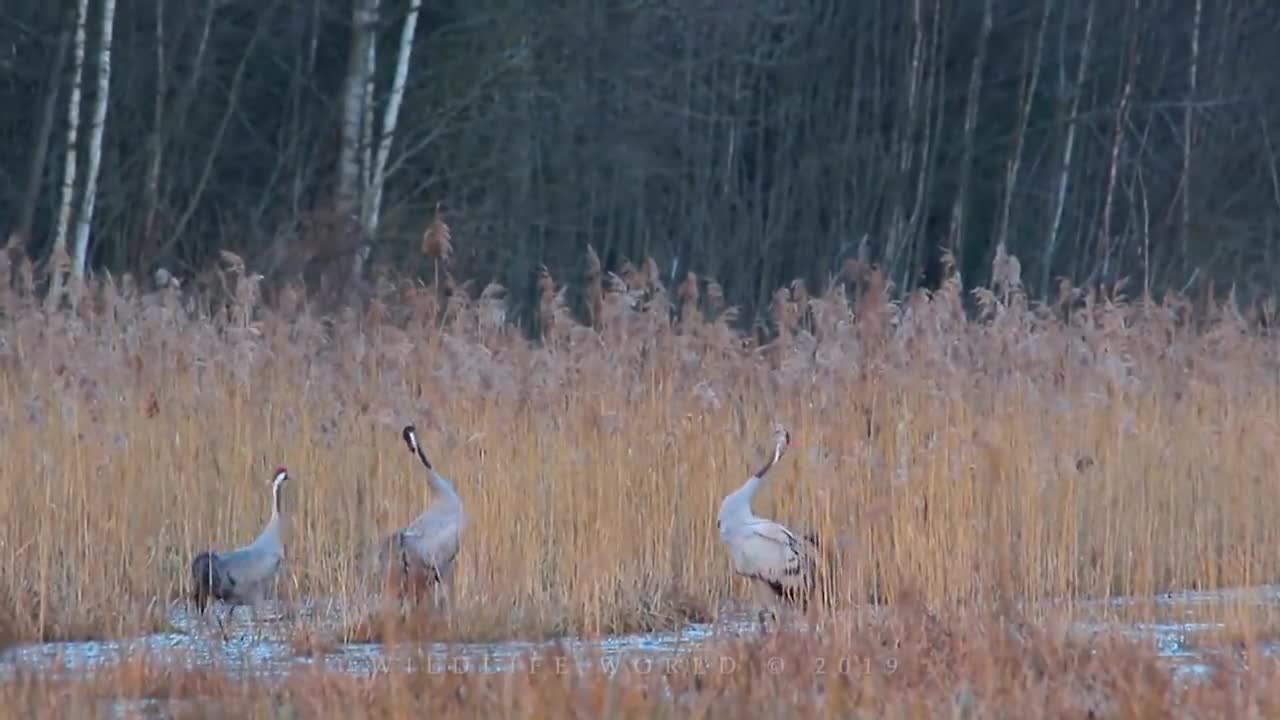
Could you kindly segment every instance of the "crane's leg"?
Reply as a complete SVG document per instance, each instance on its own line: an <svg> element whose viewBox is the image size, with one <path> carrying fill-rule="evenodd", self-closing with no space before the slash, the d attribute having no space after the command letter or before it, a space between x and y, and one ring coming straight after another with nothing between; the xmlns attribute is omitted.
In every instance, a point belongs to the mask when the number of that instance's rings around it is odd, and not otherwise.
<svg viewBox="0 0 1280 720"><path fill-rule="evenodd" d="M759 581L752 581L753 593L760 608L757 615L762 632L767 633L769 629L769 621L772 620L776 626L779 617L773 608L773 595L771 590L763 583Z"/></svg>
<svg viewBox="0 0 1280 720"><path fill-rule="evenodd" d="M450 568L446 567L437 570L435 574L435 581L433 584L433 609L438 613L444 612L447 613L449 609L449 592L451 579L450 574Z"/></svg>
<svg viewBox="0 0 1280 720"><path fill-rule="evenodd" d="M229 638L223 618L219 616L215 609L214 616L216 620L223 640L225 642L229 641ZM235 606L232 605L228 608L226 620L229 623L233 618Z"/></svg>
<svg viewBox="0 0 1280 720"><path fill-rule="evenodd" d="M410 604L409 595L413 590L413 586L411 576L411 570L409 557L405 551L401 548L400 553L400 584L398 596L399 602L399 611L402 616L405 614L407 608Z"/></svg>
<svg viewBox="0 0 1280 720"><path fill-rule="evenodd" d="M447 573L446 600L446 612L451 619L454 612L456 596L456 574L452 565Z"/></svg>
<svg viewBox="0 0 1280 720"><path fill-rule="evenodd" d="M251 617L251 624L253 641L255 644L261 641L260 609L264 599L260 592L251 598L248 604Z"/></svg>
<svg viewBox="0 0 1280 720"><path fill-rule="evenodd" d="M261 633L260 618L257 601L250 605L251 620L251 624L253 636L253 640L255 644L259 642L261 638Z"/></svg>
<svg viewBox="0 0 1280 720"><path fill-rule="evenodd" d="M451 565L446 568L442 578L442 595L445 617L447 623L452 627L456 595L455 588L455 566Z"/></svg>
<svg viewBox="0 0 1280 720"><path fill-rule="evenodd" d="M429 593L429 604L431 612L434 617L438 617L444 602L444 579L439 573L433 573L431 580L429 580L426 592Z"/></svg>

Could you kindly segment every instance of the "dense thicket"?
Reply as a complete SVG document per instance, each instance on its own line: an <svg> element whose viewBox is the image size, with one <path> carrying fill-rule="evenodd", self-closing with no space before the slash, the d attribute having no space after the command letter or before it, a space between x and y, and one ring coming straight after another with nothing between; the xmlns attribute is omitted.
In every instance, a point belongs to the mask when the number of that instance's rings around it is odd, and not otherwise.
<svg viewBox="0 0 1280 720"><path fill-rule="evenodd" d="M423 229L439 204L453 229L452 275L507 285L515 302L535 307L540 264L558 279L580 279L589 243L609 271L627 258L654 257L665 281L712 277L748 318L767 304L773 289L799 277L816 290L859 254L882 265L900 290L936 282L944 249L951 251L968 283L985 283L1000 242L1021 259L1029 292L1053 294L1061 277L1077 284L1130 280L1133 287L1199 293L1237 283L1245 292L1267 292L1278 269L1280 210L1280 76L1268 70L1279 57L1280 6L1269 0L895 0L726 3L709 0L554 0L533 6L507 0L429 2L420 10L378 223L367 233L346 218L353 190L339 182L343 140L378 141L378 132L343 133L361 50L374 46L373 112L356 118L381 129L409 0L334 0L180 3L123 3L115 10L109 98L87 264L92 268L193 273L220 249L232 249L269 277L338 278L367 244L371 263L434 272L418 251ZM76 75L77 4L12 0L0 13L0 230L18 235L36 260L51 250L63 194L71 89ZM100 77L103 2L87 3L78 134L87 147ZM81 187L91 153L82 147L75 158Z"/></svg>

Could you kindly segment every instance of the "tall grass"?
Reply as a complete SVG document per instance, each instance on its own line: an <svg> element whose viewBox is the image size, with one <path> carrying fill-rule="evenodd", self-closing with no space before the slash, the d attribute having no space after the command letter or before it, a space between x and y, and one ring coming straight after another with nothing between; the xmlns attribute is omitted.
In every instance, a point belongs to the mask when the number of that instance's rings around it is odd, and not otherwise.
<svg viewBox="0 0 1280 720"><path fill-rule="evenodd" d="M895 302L875 271L863 272L815 297L796 285L775 295L773 339L765 346L734 331L713 283L668 294L651 270L587 284L588 325L568 312L569 291L545 277L539 342L526 341L510 322L496 286L475 296L459 288L445 303L434 286L387 280L367 310L320 318L297 290L283 289L269 307L260 302L256 277L237 266L225 272L226 298L184 298L172 289L150 293L110 280L74 289L69 308L49 308L34 291L29 267L0 289L0 484L0 615L13 639L123 634L163 625L166 604L186 594L192 552L247 543L268 518L271 468L287 465L288 562L279 587L284 598L355 599L369 588L355 560L377 537L410 521L430 499L422 471L402 445L398 429L411 421L440 472L454 480L472 519L457 565L458 607L449 632L459 637L595 633L666 626L716 615L746 595L718 544L714 518L720 498L741 483L766 450L772 421L787 423L796 444L757 499L756 512L818 531L839 557L825 582L838 604L916 597L934 607L989 606L1045 597L1097 597L1272 581L1280 574L1277 466L1277 346L1228 307L1209 308L1204 323L1186 323L1186 307L1071 290L1057 306L1032 306L1020 292L1014 259L1001 256L997 287L965 290L954 276L936 293Z"/></svg>

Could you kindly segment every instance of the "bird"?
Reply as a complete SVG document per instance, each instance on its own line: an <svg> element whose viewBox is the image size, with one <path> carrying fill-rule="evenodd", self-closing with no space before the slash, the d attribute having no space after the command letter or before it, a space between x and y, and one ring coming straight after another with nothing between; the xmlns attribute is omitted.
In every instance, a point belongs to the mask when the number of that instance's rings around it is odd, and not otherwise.
<svg viewBox="0 0 1280 720"><path fill-rule="evenodd" d="M763 626L768 616L778 617L768 606L780 603L806 611L816 586L819 540L815 532L802 535L775 521L756 516L750 506L767 473L781 458L791 443L791 435L786 428L779 426L775 428L775 445L771 457L737 489L723 499L718 512L717 525L720 540L727 550L735 573L750 580L757 599L764 607L759 610L758 619Z"/></svg>
<svg viewBox="0 0 1280 720"><path fill-rule="evenodd" d="M237 606L248 605L256 626L257 611L285 558L285 546L281 537L282 518L280 492L290 478L286 467L280 466L274 471L272 483L272 510L270 520L253 542L237 549L221 552L206 550L196 554L191 563L193 587L192 599L202 617L212 600L219 600L229 605L227 620L231 619ZM225 626L214 610L214 616L226 637Z"/></svg>
<svg viewBox="0 0 1280 720"><path fill-rule="evenodd" d="M426 470L435 499L412 523L396 531L381 542L380 554L388 581L399 575L401 582L401 600L409 586L418 589L424 584L434 591L432 604L438 606L442 598L448 610L453 610L453 572L460 547L461 536L468 522L460 499L451 481L438 473L419 443L415 426L411 424L404 427L401 434L409 452L416 455Z"/></svg>

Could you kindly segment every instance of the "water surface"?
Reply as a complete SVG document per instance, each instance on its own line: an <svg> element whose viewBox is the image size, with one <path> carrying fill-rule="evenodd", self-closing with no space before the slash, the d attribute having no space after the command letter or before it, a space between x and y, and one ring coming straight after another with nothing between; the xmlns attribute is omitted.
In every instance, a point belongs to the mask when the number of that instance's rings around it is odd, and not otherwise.
<svg viewBox="0 0 1280 720"><path fill-rule="evenodd" d="M611 673L625 664L641 672L660 671L687 652L714 640L757 633L759 628L745 616L713 623L691 623L675 631L626 634L594 639L571 638L541 641L382 643L332 643L313 650L297 647L286 638L303 624L322 630L341 627L334 606L309 603L286 610L268 605L255 629L243 609L239 610L225 641L214 622L189 613L182 603L168 611L168 631L126 640L39 643L15 646L0 654L0 679L20 669L75 672L115 663L143 654L170 658L192 668L219 668L230 673L275 677L297 667L319 666L360 675L413 668L434 672L496 673L528 668L529 657L539 651L558 649L566 658L563 662L579 665L598 664ZM1189 640L1196 635L1224 628L1222 623L1203 620L1207 610L1247 606L1280 609L1280 585L1209 592L1191 592L1073 602L1078 619L1072 629L1084 634L1118 632L1149 642L1180 678L1195 680L1211 673L1207 652ZM1142 621L1123 619L1134 606L1144 608ZM1276 653L1276 646L1267 646L1263 652Z"/></svg>

